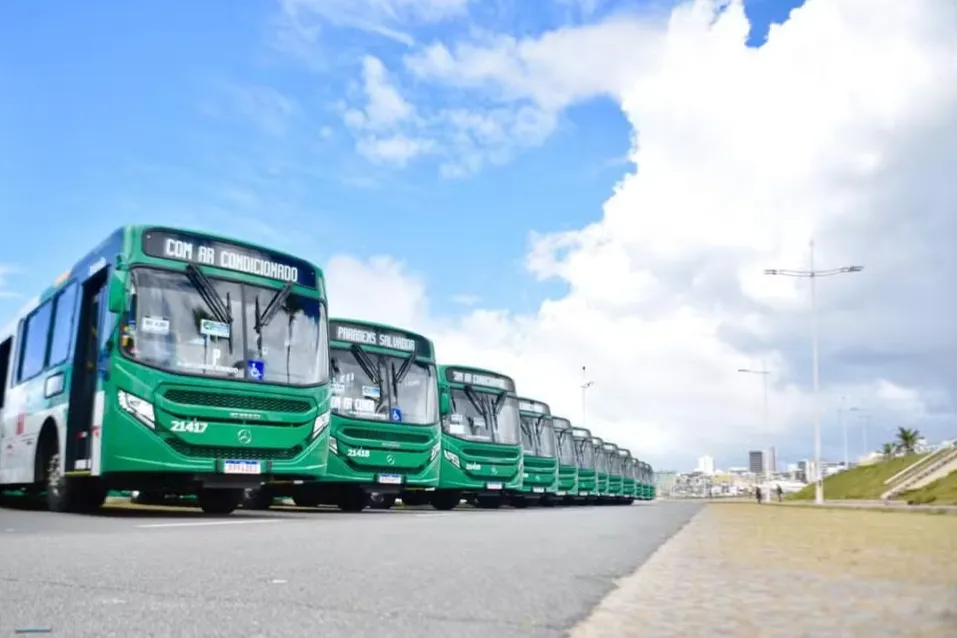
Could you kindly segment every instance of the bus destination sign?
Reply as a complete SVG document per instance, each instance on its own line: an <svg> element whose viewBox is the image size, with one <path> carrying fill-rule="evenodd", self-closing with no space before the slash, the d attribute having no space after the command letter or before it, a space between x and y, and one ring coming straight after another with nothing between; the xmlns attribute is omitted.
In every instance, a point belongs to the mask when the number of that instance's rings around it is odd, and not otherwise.
<svg viewBox="0 0 957 638"><path fill-rule="evenodd" d="M515 393L515 385L512 379L503 375L498 375L493 373L481 372L477 372L452 368L446 369L446 380L452 383L456 383L494 388L512 393Z"/></svg>
<svg viewBox="0 0 957 638"><path fill-rule="evenodd" d="M143 240L143 251L149 256L180 261L202 266L210 266L243 273L297 284L310 288L317 288L316 269L306 262L281 255L260 248L227 242L196 234L155 229L145 232Z"/></svg>
<svg viewBox="0 0 957 638"><path fill-rule="evenodd" d="M414 350L418 356L429 358L432 356L431 348L427 340L418 335L380 328L359 323L348 322L332 319L330 323L330 330L331 340L367 345L390 349L410 352Z"/></svg>
<svg viewBox="0 0 957 638"><path fill-rule="evenodd" d="M528 412L538 414L550 415L550 409L548 405L544 403L528 399L519 399L519 410L522 412Z"/></svg>

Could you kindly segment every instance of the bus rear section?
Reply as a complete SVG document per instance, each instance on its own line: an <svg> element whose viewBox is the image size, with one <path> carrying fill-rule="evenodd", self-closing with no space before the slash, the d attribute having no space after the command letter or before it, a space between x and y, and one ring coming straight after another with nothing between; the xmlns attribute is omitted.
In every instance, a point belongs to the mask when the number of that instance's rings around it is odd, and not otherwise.
<svg viewBox="0 0 957 638"><path fill-rule="evenodd" d="M440 429L437 373L432 342L421 335L391 326L355 320L334 318L330 322L331 350L330 354L332 419L327 472L319 481L294 487L292 497L299 506L334 505L345 511L360 511L369 505L377 509L390 509L399 497L407 505L426 504L430 491L437 487L439 479Z"/></svg>
<svg viewBox="0 0 957 638"><path fill-rule="evenodd" d="M512 505L516 507L524 507L529 504L554 505L558 488L558 472L557 441L549 406L543 402L522 398L518 398L521 426L521 437L524 467L522 489L520 493L511 499Z"/></svg>
<svg viewBox="0 0 957 638"><path fill-rule="evenodd" d="M44 491L48 507L60 511L89 511L101 506L108 490L193 494L207 513L230 513L240 502L244 489L277 477L311 481L326 469L328 340L324 282L321 270L307 262L257 246L188 231L165 228L128 227L120 229L61 278L18 323L15 341L18 365L12 370L14 387L2 406L3 414L19 414L24 426L4 446L30 451L0 465L4 485L28 482ZM53 356L66 295L73 295L73 331L67 340L69 356ZM47 397L37 404L32 396Z"/></svg>
<svg viewBox="0 0 957 638"><path fill-rule="evenodd" d="M448 403L449 411L442 419L441 465L438 488L431 494L431 504L437 510L449 510L457 507L463 498L473 500L477 506L484 508L498 508L512 497L521 494L523 461L520 440L521 425L514 380L509 377L493 371L465 366L439 365L439 391L448 399L440 399Z"/></svg>
<svg viewBox="0 0 957 638"><path fill-rule="evenodd" d="M597 460L595 447L592 442L592 437L589 429L578 427L572 427L573 440L576 447L578 467L578 475L577 496L570 500L577 504L593 504L598 502L598 489L596 467Z"/></svg>
<svg viewBox="0 0 957 638"><path fill-rule="evenodd" d="M570 503L578 498L578 453L573 434L571 423L566 419L552 416L552 423L555 431L559 465L558 470L558 483L556 493L556 499L564 503Z"/></svg>

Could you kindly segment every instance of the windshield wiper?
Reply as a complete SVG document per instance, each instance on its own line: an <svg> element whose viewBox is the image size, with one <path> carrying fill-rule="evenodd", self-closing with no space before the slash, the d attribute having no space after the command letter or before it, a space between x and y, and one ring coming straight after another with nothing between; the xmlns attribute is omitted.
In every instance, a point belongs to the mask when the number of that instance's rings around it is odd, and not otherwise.
<svg viewBox="0 0 957 638"><path fill-rule="evenodd" d="M384 398L382 395L382 378L375 363L361 347L359 344L353 343L350 348L357 362L367 376L375 385L379 390L379 396L376 401L376 412L381 405Z"/></svg>
<svg viewBox="0 0 957 638"><path fill-rule="evenodd" d="M256 298L256 319L255 328L257 332L261 331L272 319L284 303L291 293L293 285L291 282L286 282L282 289L276 292L261 314L259 312L258 294Z"/></svg>
<svg viewBox="0 0 957 638"><path fill-rule="evenodd" d="M187 264L185 272L190 282L213 313L215 317L219 322L232 325L232 319L229 306L225 304L206 275L193 264Z"/></svg>
<svg viewBox="0 0 957 638"><path fill-rule="evenodd" d="M413 349L406 358L405 358L398 371L395 370L394 361L390 363L392 374L392 386L393 392L396 398L399 392L398 386L408 373L417 356L416 344L413 344Z"/></svg>
<svg viewBox="0 0 957 638"><path fill-rule="evenodd" d="M489 429L491 433L492 431L490 427L491 424L487 422L489 418L489 411L483 399L479 397L472 387L471 385L464 385L464 393L466 397L478 413L481 414L486 423L486 429ZM474 424L474 416L469 424L472 431L471 435L476 435Z"/></svg>

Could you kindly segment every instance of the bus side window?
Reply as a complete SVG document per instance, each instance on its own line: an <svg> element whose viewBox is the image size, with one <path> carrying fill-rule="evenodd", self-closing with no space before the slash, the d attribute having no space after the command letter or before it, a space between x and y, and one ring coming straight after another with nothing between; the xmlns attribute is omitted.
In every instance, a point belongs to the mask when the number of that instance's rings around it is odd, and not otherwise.
<svg viewBox="0 0 957 638"><path fill-rule="evenodd" d="M54 313L49 356L49 365L54 366L61 364L68 359L71 353L71 349L75 318L77 292L78 288L77 283L72 283L57 295L54 304Z"/></svg>
<svg viewBox="0 0 957 638"><path fill-rule="evenodd" d="M42 372L45 366L52 309L51 301L47 301L31 314L24 323L21 334L22 342L20 358L17 373L17 382L22 383L36 376Z"/></svg>

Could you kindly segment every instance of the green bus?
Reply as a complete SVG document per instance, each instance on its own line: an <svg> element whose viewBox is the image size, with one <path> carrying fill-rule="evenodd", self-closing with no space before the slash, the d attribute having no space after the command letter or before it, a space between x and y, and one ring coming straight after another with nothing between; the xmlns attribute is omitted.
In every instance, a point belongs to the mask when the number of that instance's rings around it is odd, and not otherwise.
<svg viewBox="0 0 957 638"><path fill-rule="evenodd" d="M608 457L604 450L604 442L602 438L592 435L590 442L594 450L595 460L595 478L596 502L601 503L606 503L608 492Z"/></svg>
<svg viewBox="0 0 957 638"><path fill-rule="evenodd" d="M620 464L619 449L616 443L607 442L603 442L602 450L606 458L608 474L607 485L606 502L616 504L620 501L622 493L622 472Z"/></svg>
<svg viewBox="0 0 957 638"><path fill-rule="evenodd" d="M371 322L332 317L329 321L331 378L330 385L331 422L327 473L318 481L300 485L274 484L263 487L265 505L276 496L291 496L298 506L335 505L345 511L360 511L370 504L370 494L375 493L375 508L391 508L400 494L407 503L415 498L406 496L404 490L425 494L425 490L437 487L439 478L440 426L437 377L433 343L422 335L396 327Z"/></svg>
<svg viewBox="0 0 957 638"><path fill-rule="evenodd" d="M642 463L643 467L644 485L644 500L654 500L656 497L656 490L654 473L651 465L647 463Z"/></svg>
<svg viewBox="0 0 957 638"><path fill-rule="evenodd" d="M512 499L512 506L523 507L530 503L548 506L554 505L558 488L558 466L557 443L550 407L542 402L519 397L518 402L520 417L524 472L521 493Z"/></svg>
<svg viewBox="0 0 957 638"><path fill-rule="evenodd" d="M578 476L577 495L572 502L579 503L590 503L597 502L598 496L596 470L596 456L591 434L588 429L580 427L572 427L573 440L577 450Z"/></svg>
<svg viewBox="0 0 957 638"><path fill-rule="evenodd" d="M437 510L449 510L455 508L463 498L473 499L480 508L498 508L510 497L521 493L523 464L520 437L521 425L514 379L499 373L474 367L439 365L439 390L450 410L442 418L440 486L432 493L431 504Z"/></svg>
<svg viewBox="0 0 957 638"><path fill-rule="evenodd" d="M193 494L206 513L229 514L239 505L245 488L254 488L266 479L314 480L326 471L328 440L328 329L326 290L322 270L306 261L259 246L204 233L165 227L126 226L115 230L23 309L0 334L0 488L25 490L54 511L91 512L101 507L109 490Z"/></svg>
<svg viewBox="0 0 957 638"><path fill-rule="evenodd" d="M622 479L621 502L624 504L630 505L634 502L636 493L635 468L634 464L635 460L629 450L622 448L618 450L619 461Z"/></svg>
<svg viewBox="0 0 957 638"><path fill-rule="evenodd" d="M552 416L552 422L556 437L556 442L558 461L558 481L556 497L564 502L570 502L577 498L578 492L578 450L573 435L573 429L569 420Z"/></svg>

